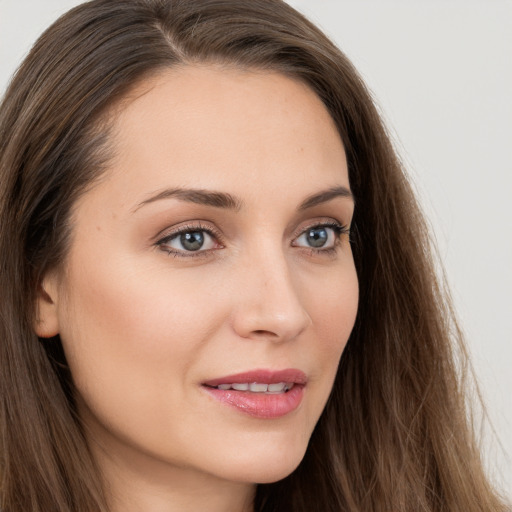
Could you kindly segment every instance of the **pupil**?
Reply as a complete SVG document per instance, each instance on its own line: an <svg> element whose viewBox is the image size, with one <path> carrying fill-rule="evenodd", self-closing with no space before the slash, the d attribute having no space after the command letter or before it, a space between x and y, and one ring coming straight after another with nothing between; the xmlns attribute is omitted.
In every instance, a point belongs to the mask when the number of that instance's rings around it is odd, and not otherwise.
<svg viewBox="0 0 512 512"><path fill-rule="evenodd" d="M313 247L323 247L328 239L328 234L325 228L316 228L310 230L307 235L308 243Z"/></svg>
<svg viewBox="0 0 512 512"><path fill-rule="evenodd" d="M182 245L186 250L191 251L197 251L203 246L204 242L204 235L200 231L194 232L185 233L180 236L180 241Z"/></svg>

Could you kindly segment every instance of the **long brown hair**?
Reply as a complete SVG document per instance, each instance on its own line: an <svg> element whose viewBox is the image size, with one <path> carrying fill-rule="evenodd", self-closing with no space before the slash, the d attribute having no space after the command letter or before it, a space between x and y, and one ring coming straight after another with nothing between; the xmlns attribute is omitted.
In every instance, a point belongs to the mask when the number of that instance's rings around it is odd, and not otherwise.
<svg viewBox="0 0 512 512"><path fill-rule="evenodd" d="M254 511L365 511L500 511L505 509L485 478L466 409L463 382L466 355L449 301L434 271L427 230L409 185L366 87L346 57L313 25L281 0L94 0L69 11L41 36L13 79L0 108L0 504L2 512L84 512L107 511L100 474L89 451L74 406L72 382L59 339L41 340L34 333L35 299L42 276L65 259L71 228L68 217L73 203L102 173L109 159L108 140L111 109L135 84L161 69L181 64L212 62L277 71L305 82L323 100L338 128L347 154L350 181L357 204L353 227L353 250L360 286L360 302L356 324L343 355L331 397L315 429L303 462L283 481L258 486Z"/></svg>

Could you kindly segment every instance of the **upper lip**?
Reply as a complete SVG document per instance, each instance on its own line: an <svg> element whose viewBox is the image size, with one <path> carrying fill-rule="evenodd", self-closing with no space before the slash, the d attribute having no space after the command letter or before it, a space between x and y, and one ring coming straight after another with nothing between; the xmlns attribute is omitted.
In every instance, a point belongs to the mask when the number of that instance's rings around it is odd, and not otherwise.
<svg viewBox="0 0 512 512"><path fill-rule="evenodd" d="M301 385L305 385L307 381L307 377L305 373L298 369L268 370L270 369L259 369L216 378L203 382L203 385L214 387L224 384L241 383L259 383L272 384L285 382L286 383L292 383Z"/></svg>

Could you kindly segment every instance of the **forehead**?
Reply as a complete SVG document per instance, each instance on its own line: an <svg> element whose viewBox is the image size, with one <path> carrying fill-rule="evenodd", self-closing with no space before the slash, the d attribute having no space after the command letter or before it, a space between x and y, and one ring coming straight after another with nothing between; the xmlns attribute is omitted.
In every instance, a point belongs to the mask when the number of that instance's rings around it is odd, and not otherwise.
<svg viewBox="0 0 512 512"><path fill-rule="evenodd" d="M311 89L301 82L278 73L256 70L246 70L209 65L187 66L166 70L138 85L118 108L111 135L114 157L109 167L107 180L123 198L144 201L144 194L153 194L163 187L203 188L224 190L238 196L250 196L264 189L270 191L285 187L291 193L296 189L313 186L318 181L320 186L349 185L343 146L335 125L323 103Z"/></svg>

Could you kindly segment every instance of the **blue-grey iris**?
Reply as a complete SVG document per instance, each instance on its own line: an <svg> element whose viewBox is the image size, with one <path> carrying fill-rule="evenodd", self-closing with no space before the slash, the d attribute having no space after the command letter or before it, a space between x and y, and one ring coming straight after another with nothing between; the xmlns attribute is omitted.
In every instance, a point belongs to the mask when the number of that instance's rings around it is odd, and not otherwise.
<svg viewBox="0 0 512 512"><path fill-rule="evenodd" d="M328 233L325 227L320 227L318 228L310 229L307 233L306 238L307 236L307 241L310 246L316 248L324 246L328 239Z"/></svg>
<svg viewBox="0 0 512 512"><path fill-rule="evenodd" d="M200 250L204 243L204 234L199 231L195 232L190 232L184 233L180 235L180 241L184 249L191 251L195 251Z"/></svg>

